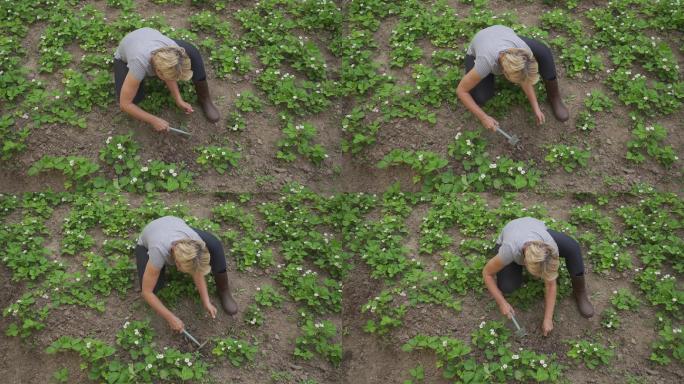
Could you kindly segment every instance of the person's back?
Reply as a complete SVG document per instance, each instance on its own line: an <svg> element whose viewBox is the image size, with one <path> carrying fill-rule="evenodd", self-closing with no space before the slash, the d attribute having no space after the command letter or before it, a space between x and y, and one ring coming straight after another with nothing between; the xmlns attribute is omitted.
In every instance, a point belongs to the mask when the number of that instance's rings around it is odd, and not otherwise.
<svg viewBox="0 0 684 384"><path fill-rule="evenodd" d="M152 28L144 27L131 32L122 39L115 53L115 58L124 61L127 65L131 74L138 80L142 80L146 76L155 76L154 70L150 62L152 56L152 52L160 48L171 46L178 46L175 41L165 36L160 32Z"/></svg>

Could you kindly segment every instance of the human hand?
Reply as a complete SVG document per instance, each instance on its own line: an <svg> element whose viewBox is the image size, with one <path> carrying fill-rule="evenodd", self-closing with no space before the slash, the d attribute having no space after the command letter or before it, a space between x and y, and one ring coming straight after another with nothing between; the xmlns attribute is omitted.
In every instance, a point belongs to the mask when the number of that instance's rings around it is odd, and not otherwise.
<svg viewBox="0 0 684 384"><path fill-rule="evenodd" d="M178 100L176 103L179 108L183 110L186 114L190 114L190 113L194 112L194 110L190 104L182 100Z"/></svg>
<svg viewBox="0 0 684 384"><path fill-rule="evenodd" d="M184 324L179 318L172 314L172 318L168 320L168 324L171 329L176 332L180 333L185 328Z"/></svg>
<svg viewBox="0 0 684 384"><path fill-rule="evenodd" d="M508 302L504 300L503 302L499 304L500 313L510 319L511 317L515 315L515 312L513 308Z"/></svg>
<svg viewBox="0 0 684 384"><path fill-rule="evenodd" d="M486 128L490 130L495 131L499 126L499 124L497 120L488 115L485 115L481 120L481 124Z"/></svg>
<svg viewBox="0 0 684 384"><path fill-rule="evenodd" d="M155 118L153 122L151 124L156 132L167 132L169 128L169 124L166 120L159 118Z"/></svg>
<svg viewBox="0 0 684 384"><path fill-rule="evenodd" d="M213 320L214 319L216 318L217 309L211 302L208 302L204 304L204 306L206 310Z"/></svg>
<svg viewBox="0 0 684 384"><path fill-rule="evenodd" d="M541 125L545 123L545 116L542 111L538 108L534 111L536 119L538 125Z"/></svg>
<svg viewBox="0 0 684 384"><path fill-rule="evenodd" d="M552 319L544 319L542 325L542 333L544 337L548 336L553 329L553 323Z"/></svg>

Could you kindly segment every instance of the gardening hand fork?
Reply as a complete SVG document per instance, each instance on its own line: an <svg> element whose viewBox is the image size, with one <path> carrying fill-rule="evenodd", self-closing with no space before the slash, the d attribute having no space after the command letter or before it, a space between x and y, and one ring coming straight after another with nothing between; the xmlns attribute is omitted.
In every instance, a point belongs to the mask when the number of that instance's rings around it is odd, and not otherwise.
<svg viewBox="0 0 684 384"><path fill-rule="evenodd" d="M511 319L516 328L516 332L515 333L518 338L521 338L527 336L527 331L523 328L521 328L513 314L511 314Z"/></svg>
<svg viewBox="0 0 684 384"><path fill-rule="evenodd" d="M190 340L192 342L197 346L196 351L198 351L208 343L208 340L201 343L194 337L188 332L184 329L183 328L182 332L186 338Z"/></svg>
<svg viewBox="0 0 684 384"><path fill-rule="evenodd" d="M497 126L496 131L508 139L509 144L514 145L515 145L519 142L519 138L515 135L510 135L506 132L502 130L499 126Z"/></svg>
<svg viewBox="0 0 684 384"><path fill-rule="evenodd" d="M179 129L171 127L169 127L169 130L174 133L180 134L186 136L191 136L191 134L189 132Z"/></svg>

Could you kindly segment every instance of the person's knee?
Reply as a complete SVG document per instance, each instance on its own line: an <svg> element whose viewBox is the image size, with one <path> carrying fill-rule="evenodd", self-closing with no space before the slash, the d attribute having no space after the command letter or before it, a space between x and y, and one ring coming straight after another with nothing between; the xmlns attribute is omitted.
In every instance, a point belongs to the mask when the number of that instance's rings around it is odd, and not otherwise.
<svg viewBox="0 0 684 384"><path fill-rule="evenodd" d="M500 279L502 280L497 280L497 285L499 289L504 294L510 294L512 293L520 287L522 282L520 281L515 281Z"/></svg>
<svg viewBox="0 0 684 384"><path fill-rule="evenodd" d="M485 94L481 92L471 92L471 96L472 96L474 101L478 104L478 106L482 107L490 100L492 96L490 95Z"/></svg>

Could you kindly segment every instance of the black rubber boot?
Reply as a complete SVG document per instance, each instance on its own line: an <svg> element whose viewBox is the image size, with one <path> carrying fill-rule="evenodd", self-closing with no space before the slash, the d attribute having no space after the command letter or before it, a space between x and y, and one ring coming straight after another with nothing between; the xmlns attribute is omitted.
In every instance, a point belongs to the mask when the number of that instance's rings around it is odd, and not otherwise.
<svg viewBox="0 0 684 384"><path fill-rule="evenodd" d="M552 108L554 115L556 119L562 122L569 120L569 112L567 108L564 104L561 98L559 90L557 78L552 80L543 80L547 91L548 98Z"/></svg>
<svg viewBox="0 0 684 384"><path fill-rule="evenodd" d="M594 308L588 298L586 290L585 280L583 275L581 276L575 276L571 278L573 293L578 309L582 316L586 318L591 318L594 314Z"/></svg>
<svg viewBox="0 0 684 384"><path fill-rule="evenodd" d="M194 83L199 102L202 109L207 120L213 123L217 122L220 118L220 114L218 110L211 100L208 84L206 80L202 80Z"/></svg>
<svg viewBox="0 0 684 384"><path fill-rule="evenodd" d="M238 307L230 292L230 288L228 279L227 272L223 272L221 273L215 273L214 278L216 283L217 295L219 296L223 310L229 315L235 315L238 311Z"/></svg>

